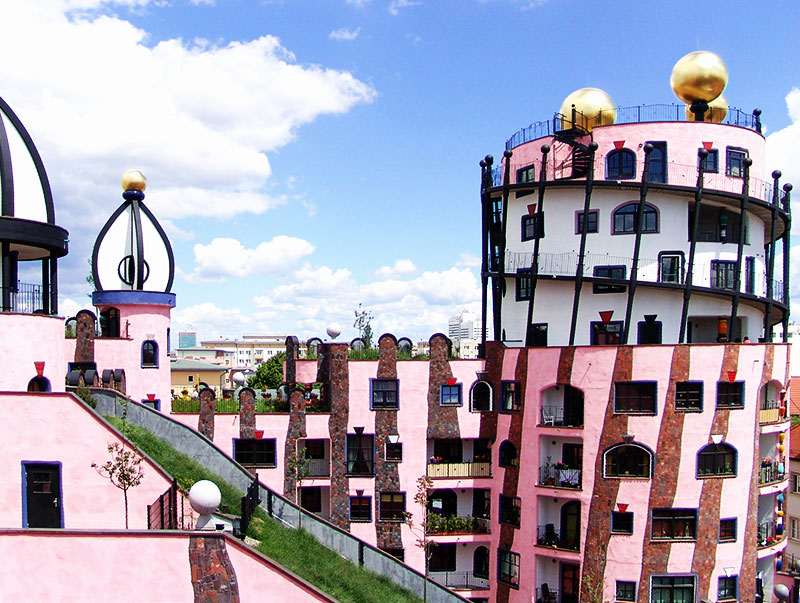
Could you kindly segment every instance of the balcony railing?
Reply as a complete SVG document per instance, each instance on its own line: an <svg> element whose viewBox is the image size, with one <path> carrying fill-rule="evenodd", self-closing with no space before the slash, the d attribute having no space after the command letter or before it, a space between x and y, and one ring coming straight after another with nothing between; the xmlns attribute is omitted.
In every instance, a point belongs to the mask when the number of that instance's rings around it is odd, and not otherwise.
<svg viewBox="0 0 800 603"><path fill-rule="evenodd" d="M758 525L757 534L757 543L759 548L763 548L771 546L782 541L784 537L784 534L778 534L776 528L775 521L766 521Z"/></svg>
<svg viewBox="0 0 800 603"><path fill-rule="evenodd" d="M560 254L550 253L539 253L538 274L548 276L575 276L577 271L579 256L578 252L565 252ZM587 253L584 257L583 278L602 278L594 276L595 267L618 266L624 267L627 281L632 270L633 258L629 257ZM686 271L682 271L673 281L660 278L659 261L654 259L639 258L636 278L640 282L679 284L685 283ZM733 287L717 286L712 276L711 262L695 263L692 274L693 286L710 288L725 291L731 291ZM518 271L531 269L533 262L533 252L522 252L506 251L505 271L512 274ZM751 283L751 294L763 298L767 296L767 280L765 272L761 271ZM783 281L773 280L772 294L773 300L783 304ZM740 284L741 293L748 293L748 286L743 263ZM719 277L719 272L714 274Z"/></svg>
<svg viewBox="0 0 800 603"><path fill-rule="evenodd" d="M489 590L489 581L488 576L479 575L472 571L463 571L435 572L433 571L428 574L430 579L448 588L455 590Z"/></svg>
<svg viewBox="0 0 800 603"><path fill-rule="evenodd" d="M541 410L541 420L540 425L545 426L570 427L582 427L583 425L582 421L576 421L574 417L565 416L564 410L563 406L543 406Z"/></svg>
<svg viewBox="0 0 800 603"><path fill-rule="evenodd" d="M554 524L547 524L543 526L538 526L538 530L537 545L547 547L576 551L580 550L580 544L578 538L572 539L563 538L559 535L559 531L555 529Z"/></svg>
<svg viewBox="0 0 800 603"><path fill-rule="evenodd" d="M10 290L10 306L1 308L3 311L26 314L32 314L37 312L42 312L43 306L43 289L41 285L35 284L23 283L19 282L16 288ZM4 294L6 292L5 288L0 287L0 294ZM0 295L0 302L4 296Z"/></svg>
<svg viewBox="0 0 800 603"><path fill-rule="evenodd" d="M762 461L759 471L759 485L765 485L782 481L786 477L785 472L780 470L781 468L780 464L776 461L770 461L766 462Z"/></svg>
<svg viewBox="0 0 800 603"><path fill-rule="evenodd" d="M427 475L431 478L472 478L491 477L491 462L462 462L458 463L442 462L430 463L427 466Z"/></svg>
<svg viewBox="0 0 800 603"><path fill-rule="evenodd" d="M537 603L560 603L559 591L548 587L540 587L536 589L537 600L536 598Z"/></svg>
<svg viewBox="0 0 800 603"><path fill-rule="evenodd" d="M427 528L426 530L428 534L486 534L490 533L490 520L483 518L468 516L464 517L456 516L443 516L432 512L427 515Z"/></svg>
<svg viewBox="0 0 800 603"><path fill-rule="evenodd" d="M541 485L561 488L576 489L581 489L582 485L581 478L583 472L579 469L573 469L566 467L560 467L556 464L551 463L540 466L539 484Z"/></svg>
<svg viewBox="0 0 800 603"><path fill-rule="evenodd" d="M313 478L320 477L330 477L330 459L309 459L308 466L310 471L309 476Z"/></svg>

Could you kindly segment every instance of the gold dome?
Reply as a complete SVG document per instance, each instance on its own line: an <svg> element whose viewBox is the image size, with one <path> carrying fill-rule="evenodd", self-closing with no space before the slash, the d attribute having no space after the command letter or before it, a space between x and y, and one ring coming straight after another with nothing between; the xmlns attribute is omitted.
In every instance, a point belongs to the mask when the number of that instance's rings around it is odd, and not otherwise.
<svg viewBox="0 0 800 603"><path fill-rule="evenodd" d="M679 60L673 68L670 80L670 86L677 97L685 103L690 104L695 101L703 101L710 102L722 93L728 83L728 71L724 62L717 54L707 51L696 51L686 55Z"/></svg>
<svg viewBox="0 0 800 603"><path fill-rule="evenodd" d="M728 108L727 100L722 93L718 97L708 103L709 109L705 114L703 121L708 122L721 123L725 118L727 114ZM694 121L695 117L690 109L691 105L686 104L686 116L688 121Z"/></svg>
<svg viewBox="0 0 800 603"><path fill-rule="evenodd" d="M580 115L576 116L577 126L582 127L588 132L595 126L615 124L616 118L616 105L609 95L605 91L595 88L583 88L573 92L564 99L559 112L562 116L562 129L570 129L572 125L572 104Z"/></svg>
<svg viewBox="0 0 800 603"><path fill-rule="evenodd" d="M146 179L142 172L136 169L127 170L122 176L121 183L123 191L135 190L143 192L146 190Z"/></svg>

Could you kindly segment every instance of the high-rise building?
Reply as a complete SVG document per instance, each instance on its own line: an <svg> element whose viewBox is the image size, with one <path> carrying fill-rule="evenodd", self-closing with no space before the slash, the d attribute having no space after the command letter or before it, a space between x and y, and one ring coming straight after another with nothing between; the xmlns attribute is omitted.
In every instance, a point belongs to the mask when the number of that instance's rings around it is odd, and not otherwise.
<svg viewBox="0 0 800 603"><path fill-rule="evenodd" d="M197 347L197 337L196 332L192 331L183 331L178 333L179 342L178 348L193 348Z"/></svg>

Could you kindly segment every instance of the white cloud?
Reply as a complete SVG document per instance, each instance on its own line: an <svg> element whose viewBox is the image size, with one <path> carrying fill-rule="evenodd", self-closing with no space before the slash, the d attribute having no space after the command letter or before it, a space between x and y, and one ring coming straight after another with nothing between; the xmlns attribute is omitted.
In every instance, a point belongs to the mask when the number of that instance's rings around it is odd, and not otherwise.
<svg viewBox="0 0 800 603"><path fill-rule="evenodd" d="M340 41L351 41L357 38L360 32L360 26L359 28L353 29L342 28L334 30L329 34L329 38L333 40Z"/></svg>
<svg viewBox="0 0 800 603"><path fill-rule="evenodd" d="M481 261L479 257L472 254L466 252L462 252L459 256L459 260L455 263L456 267L462 267L473 268L480 267Z"/></svg>
<svg viewBox="0 0 800 603"><path fill-rule="evenodd" d="M800 89L794 88L786 95L786 101L788 114L792 121L790 125L769 135L766 140L766 159L770 172L775 169L779 169L782 173L781 184L788 183L800 186L800 166L796 160L796 150L800 144Z"/></svg>
<svg viewBox="0 0 800 603"><path fill-rule="evenodd" d="M198 244L194 245L195 267L193 272L184 278L191 282L223 282L232 277L247 277L255 274L274 273L288 270L304 256L313 253L314 247L309 242L298 238L279 235L269 241L260 243L255 249L247 249L238 240L230 238L215 238L208 245Z"/></svg>
<svg viewBox="0 0 800 603"><path fill-rule="evenodd" d="M221 308L210 302L206 302L192 306L176 308L171 314L171 329L173 333L186 330L196 331L204 339L215 338L219 336L237 336L248 330L261 330L261 326L250 317L246 316L237 308Z"/></svg>
<svg viewBox="0 0 800 603"><path fill-rule="evenodd" d="M418 6L422 4L421 0L392 0L389 6L389 10L390 14L395 15L399 15L400 9L414 6Z"/></svg>
<svg viewBox="0 0 800 603"><path fill-rule="evenodd" d="M417 269L413 262L409 259L398 259L393 266L384 266L375 271L375 274L378 278L383 280L397 277L405 274L409 274L417 271Z"/></svg>
<svg viewBox="0 0 800 603"><path fill-rule="evenodd" d="M350 5L355 6L360 8L365 6L370 3L371 0L346 0L346 3Z"/></svg>

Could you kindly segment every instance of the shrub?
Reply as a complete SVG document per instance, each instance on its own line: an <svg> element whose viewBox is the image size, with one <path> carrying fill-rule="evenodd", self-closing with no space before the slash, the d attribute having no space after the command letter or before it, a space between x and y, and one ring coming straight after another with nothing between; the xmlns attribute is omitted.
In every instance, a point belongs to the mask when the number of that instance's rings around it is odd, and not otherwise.
<svg viewBox="0 0 800 603"><path fill-rule="evenodd" d="M97 407L98 400L94 396L89 388L85 386L79 386L76 390L76 395L85 403L93 409Z"/></svg>

